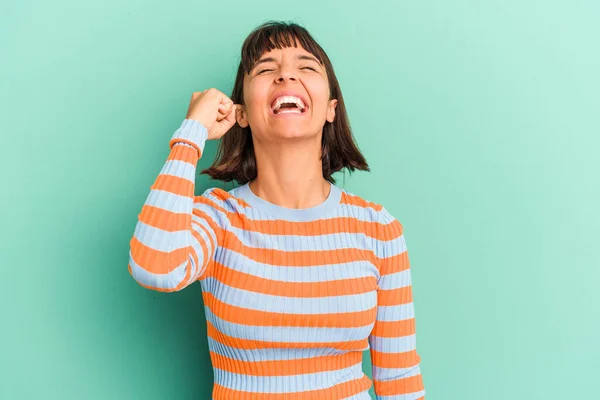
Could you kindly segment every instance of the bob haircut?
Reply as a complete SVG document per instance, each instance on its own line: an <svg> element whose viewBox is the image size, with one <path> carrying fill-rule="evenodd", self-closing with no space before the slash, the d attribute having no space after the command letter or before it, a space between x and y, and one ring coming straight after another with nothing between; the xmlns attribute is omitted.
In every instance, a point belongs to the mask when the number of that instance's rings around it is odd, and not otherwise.
<svg viewBox="0 0 600 400"><path fill-rule="evenodd" d="M325 66L330 90L330 99L338 99L334 122L326 122L323 128L322 137L321 154L323 177L330 182L336 184L332 174L344 168L350 171L359 170L370 171L368 164L355 143L350 126L341 90L332 65L328 56L306 29L294 23L275 21L268 21L254 29L243 42L240 61L231 98L235 104L243 104L243 80L263 54L275 48L280 49L300 45L318 59L321 64ZM242 185L258 177L252 137L250 126L243 128L236 122L221 138L215 161L209 168L202 170L199 174L207 174L215 179L227 182L234 180Z"/></svg>

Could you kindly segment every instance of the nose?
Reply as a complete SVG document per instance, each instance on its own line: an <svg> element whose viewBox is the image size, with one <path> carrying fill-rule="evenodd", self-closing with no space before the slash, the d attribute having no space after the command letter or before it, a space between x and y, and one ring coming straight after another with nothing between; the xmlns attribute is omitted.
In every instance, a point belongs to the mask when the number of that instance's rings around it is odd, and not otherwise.
<svg viewBox="0 0 600 400"><path fill-rule="evenodd" d="M279 74L277 74L276 79L277 82L283 82L286 80L296 81L298 79L297 78L293 69L291 68L281 68Z"/></svg>

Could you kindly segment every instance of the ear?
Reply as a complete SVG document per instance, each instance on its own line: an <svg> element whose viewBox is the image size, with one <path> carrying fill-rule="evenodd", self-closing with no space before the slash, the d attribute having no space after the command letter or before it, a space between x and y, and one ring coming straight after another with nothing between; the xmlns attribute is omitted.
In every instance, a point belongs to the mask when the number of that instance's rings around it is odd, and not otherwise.
<svg viewBox="0 0 600 400"><path fill-rule="evenodd" d="M246 128L248 126L247 115L244 105L237 105L236 114L236 118L237 122L242 128Z"/></svg>
<svg viewBox="0 0 600 400"><path fill-rule="evenodd" d="M335 117L335 112L338 101L337 99L333 99L329 101L329 104L327 108L327 114L326 118L328 122L332 123L334 121Z"/></svg>

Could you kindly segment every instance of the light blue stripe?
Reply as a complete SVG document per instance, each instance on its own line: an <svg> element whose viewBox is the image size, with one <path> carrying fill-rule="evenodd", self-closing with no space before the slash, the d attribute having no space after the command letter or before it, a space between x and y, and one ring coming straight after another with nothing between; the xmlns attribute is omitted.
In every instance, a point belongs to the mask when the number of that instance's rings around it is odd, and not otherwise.
<svg viewBox="0 0 600 400"><path fill-rule="evenodd" d="M403 234L398 237L389 240L383 241L375 241L377 247L376 252L380 258L391 257L402 253L407 250L404 234Z"/></svg>
<svg viewBox="0 0 600 400"><path fill-rule="evenodd" d="M400 395L386 396L376 396L376 400L415 400L425 396L426 392L427 391L423 390L418 392L413 393Z"/></svg>
<svg viewBox="0 0 600 400"><path fill-rule="evenodd" d="M416 349L416 339L415 334L406 336L388 337L377 337L371 334L368 339L370 350L373 350L384 353L395 353L406 352L411 351Z"/></svg>
<svg viewBox="0 0 600 400"><path fill-rule="evenodd" d="M165 274L157 274L151 273L139 266L135 261L131 255L131 251L129 251L129 261L134 279L140 283L156 288L167 289L172 289L176 287L181 283L185 276L187 261L182 264L169 273Z"/></svg>
<svg viewBox="0 0 600 400"><path fill-rule="evenodd" d="M385 207L384 207L383 206L379 213L379 222L386 225L392 222L396 219Z"/></svg>
<svg viewBox="0 0 600 400"><path fill-rule="evenodd" d="M372 375L374 380L380 381L384 381L393 380L415 376L421 374L420 365L415 366L406 368L385 368L373 366L372 369Z"/></svg>
<svg viewBox="0 0 600 400"><path fill-rule="evenodd" d="M378 257L390 257L404 252L406 248L404 238L401 236L392 240L380 241L363 233L344 232L331 234L322 234L316 233L310 236L300 235L285 235L272 233L268 234L250 231L229 225L227 229L233 233L244 245L249 247L299 251L320 249L325 250L345 248L355 248L373 252ZM366 212L363 207L345 206L360 209L354 216L353 212L351 218L357 218L359 222L373 222L373 216L371 212ZM253 219L249 217L253 214L248 212L245 216L253 221L265 221L278 219L273 216L261 213L260 218ZM222 201L215 201L218 205L230 213L236 213L240 211ZM352 213L343 212L335 212L331 217L348 217ZM219 214L224 221L229 217L228 213L214 209L214 213Z"/></svg>
<svg viewBox="0 0 600 400"><path fill-rule="evenodd" d="M157 189L151 189L145 204L151 206L176 213L190 213L194 202L192 198Z"/></svg>
<svg viewBox="0 0 600 400"><path fill-rule="evenodd" d="M208 133L207 129L203 124L198 121L191 119L186 118L182 122L180 126L173 134L170 140L170 143L177 139L186 139L197 145L202 153L205 145L208 138ZM188 146L190 146L186 143L181 143Z"/></svg>
<svg viewBox="0 0 600 400"><path fill-rule="evenodd" d="M234 189L236 195L255 208L259 209L283 219L291 221L303 221L314 220L329 215L336 207L341 208L340 201L342 195L342 189L329 182L330 190L328 196L324 201L317 205L308 208L296 209L283 207L269 202L254 194L250 188L249 189L249 182Z"/></svg>
<svg viewBox="0 0 600 400"><path fill-rule="evenodd" d="M340 206L331 210L331 212L327 214L327 218L330 219L341 217L345 217L355 219L359 222L373 222L377 220L377 212L372 208L349 204L340 204ZM218 204L228 211L233 212L237 212L241 211L249 220L254 221L259 220L267 221L282 220L275 215L269 214L251 206L245 208L238 203L233 199L229 199ZM228 192L234 197L241 198L235 195L234 189ZM295 211L301 211L301 209L295 209Z"/></svg>
<svg viewBox="0 0 600 400"><path fill-rule="evenodd" d="M341 207L335 207L328 216L328 218L339 216L350 216L359 220L366 221L376 221L379 213L378 211L371 207L365 207L349 204L339 204ZM252 202L247 201L248 195L247 197L248 188L243 185L230 190L229 193L234 197L240 198L244 200L252 206ZM264 211L254 216L261 219L270 220L281 219L281 215L279 217L275 214L270 214ZM335 192L340 191L340 198L343 191L348 194L350 193L341 188L336 186ZM303 211L308 209L287 209L297 212L303 215ZM260 210L261 208L252 207L246 210L254 209L255 210Z"/></svg>
<svg viewBox="0 0 600 400"><path fill-rule="evenodd" d="M341 399L344 400L371 400L370 393L369 395L369 390L366 390L362 392L347 398Z"/></svg>
<svg viewBox="0 0 600 400"><path fill-rule="evenodd" d="M167 252L184 248L188 246L193 238L189 230L183 230L171 232L167 231L148 225L141 221L138 221L134 235L142 243L146 246L158 251Z"/></svg>
<svg viewBox="0 0 600 400"><path fill-rule="evenodd" d="M407 287L411 285L411 274L410 268L405 270L386 275L379 280L379 285L380 289L385 290L390 290Z"/></svg>
<svg viewBox="0 0 600 400"><path fill-rule="evenodd" d="M378 306L377 313L377 320L384 321L401 321L410 319L415 317L414 310L414 305L412 302L410 303L392 306Z"/></svg>
<svg viewBox="0 0 600 400"><path fill-rule="evenodd" d="M196 166L188 162L183 161L179 160L167 160L164 164L159 174L169 175L181 178L186 180L191 183L195 183L195 176Z"/></svg>
<svg viewBox="0 0 600 400"><path fill-rule="evenodd" d="M203 226L215 239L214 243L218 246L215 233L207 218L210 218L216 225L217 221L210 217L211 214L207 214L210 216L206 218L204 218L200 217L193 213L192 217L192 221ZM192 224L192 227L198 231L198 232L205 231L200 229L197 225Z"/></svg>

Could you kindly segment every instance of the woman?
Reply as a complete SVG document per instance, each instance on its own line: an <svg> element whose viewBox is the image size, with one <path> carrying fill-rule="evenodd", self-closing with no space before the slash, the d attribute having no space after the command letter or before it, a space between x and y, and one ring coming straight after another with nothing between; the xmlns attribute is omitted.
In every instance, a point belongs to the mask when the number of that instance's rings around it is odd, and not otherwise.
<svg viewBox="0 0 600 400"><path fill-rule="evenodd" d="M410 268L402 226L382 205L366 200L335 185L332 174L344 168L370 170L354 142L346 114L342 94L328 56L305 29L293 23L268 22L255 29L245 41L231 99L214 88L193 94L186 117L169 142L171 151L144 204L130 244L129 273L144 287L161 291L178 291L200 280L205 307L210 354L214 372L213 399L370 399L368 391L373 384L378 399L423 399L425 395L416 347ZM235 180L241 185L228 191L213 187L194 197L195 170L208 139L221 139L217 162L202 172L222 181ZM373 382L362 371L362 352L369 348L373 366Z"/></svg>

